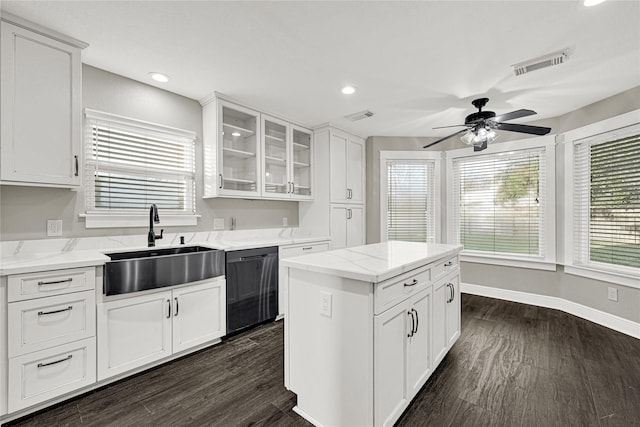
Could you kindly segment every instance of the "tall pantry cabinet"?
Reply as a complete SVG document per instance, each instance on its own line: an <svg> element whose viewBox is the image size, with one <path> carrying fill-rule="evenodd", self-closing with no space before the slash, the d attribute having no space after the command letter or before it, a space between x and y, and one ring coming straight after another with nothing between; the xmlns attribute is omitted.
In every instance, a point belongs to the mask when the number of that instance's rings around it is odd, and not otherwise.
<svg viewBox="0 0 640 427"><path fill-rule="evenodd" d="M319 235L331 234L331 249L365 245L365 141L361 138L331 126L326 126L314 130L314 139L316 146L316 181L324 184L317 186L313 204L300 204L300 227Z"/></svg>

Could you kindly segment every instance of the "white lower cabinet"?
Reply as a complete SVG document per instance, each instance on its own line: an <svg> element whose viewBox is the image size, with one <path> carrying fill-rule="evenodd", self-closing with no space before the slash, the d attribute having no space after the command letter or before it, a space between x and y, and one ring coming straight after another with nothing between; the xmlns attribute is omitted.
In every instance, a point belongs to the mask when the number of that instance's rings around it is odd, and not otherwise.
<svg viewBox="0 0 640 427"><path fill-rule="evenodd" d="M8 412L13 412L92 384L96 381L96 356L95 337L82 340L9 359L8 390Z"/></svg>
<svg viewBox="0 0 640 427"><path fill-rule="evenodd" d="M423 290L401 303L375 316L374 335L375 355L374 377L375 425L390 426L399 418L411 399L426 382L431 372L429 344L431 297L431 287Z"/></svg>
<svg viewBox="0 0 640 427"><path fill-rule="evenodd" d="M447 348L449 348L453 345L460 335L461 317L459 278L459 274L455 274L448 278L446 285L450 291L450 297L445 300L446 324L446 334Z"/></svg>
<svg viewBox="0 0 640 427"><path fill-rule="evenodd" d="M365 236L364 207L356 205L331 205L331 224L332 250L355 246L365 245Z"/></svg>
<svg viewBox="0 0 640 427"><path fill-rule="evenodd" d="M440 363L448 351L460 335L460 300L459 273L457 269L452 274L436 283L433 288L433 315L432 317L434 325L443 325L443 328L434 328L432 336L432 358L434 361L434 366Z"/></svg>
<svg viewBox="0 0 640 427"><path fill-rule="evenodd" d="M102 380L154 362L179 352L222 337L226 331L225 308L225 280L218 279L213 281L166 291L131 297L98 304L97 332L98 336L98 380Z"/></svg>

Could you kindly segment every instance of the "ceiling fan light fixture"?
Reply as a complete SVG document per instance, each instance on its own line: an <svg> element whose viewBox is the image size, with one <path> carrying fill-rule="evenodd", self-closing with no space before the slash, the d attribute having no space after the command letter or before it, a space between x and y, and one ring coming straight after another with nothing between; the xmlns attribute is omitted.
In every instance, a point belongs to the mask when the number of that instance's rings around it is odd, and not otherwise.
<svg viewBox="0 0 640 427"><path fill-rule="evenodd" d="M460 137L461 141L466 144L472 146L480 146L492 143L494 141L498 138L498 134L492 129L488 129L483 127L476 130L474 129L470 130Z"/></svg>

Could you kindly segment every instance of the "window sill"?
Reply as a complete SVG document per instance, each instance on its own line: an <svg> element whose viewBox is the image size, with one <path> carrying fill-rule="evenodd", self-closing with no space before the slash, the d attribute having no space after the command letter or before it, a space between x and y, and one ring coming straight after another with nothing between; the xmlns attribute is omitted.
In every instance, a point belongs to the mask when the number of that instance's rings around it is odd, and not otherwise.
<svg viewBox="0 0 640 427"><path fill-rule="evenodd" d="M83 213L78 216L85 218L85 228L120 228L145 227L149 226L149 214L111 213ZM195 226L201 215L165 214L160 213L160 222L156 227L171 226Z"/></svg>
<svg viewBox="0 0 640 427"><path fill-rule="evenodd" d="M602 270L598 270L586 267L579 266L565 265L564 269L565 273L601 281L627 286L640 289L640 277L628 274L618 273Z"/></svg>
<svg viewBox="0 0 640 427"><path fill-rule="evenodd" d="M466 262L485 264L533 269L551 271L556 271L557 267L555 262L551 262L546 260L538 260L514 258L499 256L493 256L465 253L464 250L461 254L461 261Z"/></svg>

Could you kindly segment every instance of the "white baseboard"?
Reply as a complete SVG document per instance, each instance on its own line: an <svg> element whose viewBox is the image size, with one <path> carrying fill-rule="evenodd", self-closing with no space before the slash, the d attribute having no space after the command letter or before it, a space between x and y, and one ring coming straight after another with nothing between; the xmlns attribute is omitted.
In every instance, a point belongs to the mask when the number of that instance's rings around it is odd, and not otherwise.
<svg viewBox="0 0 640 427"><path fill-rule="evenodd" d="M627 319L567 300L555 297L510 290L466 283L461 283L460 288L462 293L472 294L482 296L538 306L548 308L560 310L564 312L590 321L631 336L640 339L640 324Z"/></svg>

